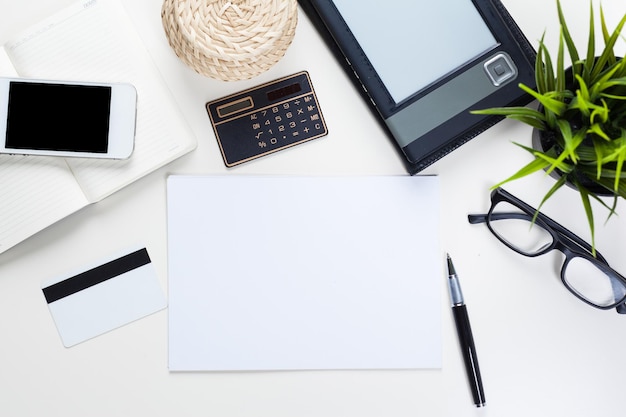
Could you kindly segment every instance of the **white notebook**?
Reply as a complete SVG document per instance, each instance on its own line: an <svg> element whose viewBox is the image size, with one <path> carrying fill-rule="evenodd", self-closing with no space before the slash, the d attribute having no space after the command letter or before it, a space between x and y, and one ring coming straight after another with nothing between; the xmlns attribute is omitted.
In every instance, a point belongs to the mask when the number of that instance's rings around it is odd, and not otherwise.
<svg viewBox="0 0 626 417"><path fill-rule="evenodd" d="M196 140L133 26L123 6L116 0L86 0L74 4L14 37L0 48L0 76L15 76L56 80L117 82L130 82L138 90L137 127L134 151L130 159L124 161L0 155L0 253L55 222L87 205L98 201L195 148Z"/></svg>
<svg viewBox="0 0 626 417"><path fill-rule="evenodd" d="M440 251L438 235L439 189L437 177L260 177L238 176L169 176L167 185L169 296L169 367L171 371L206 371L441 368L441 293L444 258Z"/></svg>

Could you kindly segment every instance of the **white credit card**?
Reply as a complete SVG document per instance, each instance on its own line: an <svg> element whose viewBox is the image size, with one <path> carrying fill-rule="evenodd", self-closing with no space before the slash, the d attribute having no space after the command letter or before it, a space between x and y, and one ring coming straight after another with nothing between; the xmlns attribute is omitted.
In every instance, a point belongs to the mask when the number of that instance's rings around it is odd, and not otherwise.
<svg viewBox="0 0 626 417"><path fill-rule="evenodd" d="M168 305L158 281L156 271L145 248L137 248L123 254L110 257L91 265L85 266L73 273L47 281L42 284L42 290L64 346L70 347L163 309Z"/></svg>

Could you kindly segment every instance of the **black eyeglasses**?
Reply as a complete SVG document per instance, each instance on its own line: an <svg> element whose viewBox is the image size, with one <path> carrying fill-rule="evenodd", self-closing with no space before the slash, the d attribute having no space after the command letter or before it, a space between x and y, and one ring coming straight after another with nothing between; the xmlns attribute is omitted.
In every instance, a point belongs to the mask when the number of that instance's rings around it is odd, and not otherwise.
<svg viewBox="0 0 626 417"><path fill-rule="evenodd" d="M468 214L468 221L473 224L486 222L489 229L501 242L518 253L530 257L535 257L557 249L565 255L565 260L561 270L561 279L566 288L577 297L589 305L601 309L616 308L618 313L626 314L626 278L610 267L604 257L596 251L594 258L591 245L561 225L501 188L497 188L491 194L491 206L487 214Z"/></svg>

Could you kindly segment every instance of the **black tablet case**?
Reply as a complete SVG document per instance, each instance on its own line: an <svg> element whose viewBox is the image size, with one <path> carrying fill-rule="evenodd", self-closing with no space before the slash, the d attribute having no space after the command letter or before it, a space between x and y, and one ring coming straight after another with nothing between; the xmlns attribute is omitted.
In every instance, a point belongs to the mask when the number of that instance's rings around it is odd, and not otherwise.
<svg viewBox="0 0 626 417"><path fill-rule="evenodd" d="M394 145L404 163L409 174L413 175L419 172L502 120L503 116L476 116L477 120L476 124L462 133L453 135L434 151L425 155L418 161L409 161L387 127L370 98L364 90L359 80L314 7L309 0L298 0L300 5L338 61L362 97L368 104L371 112ZM494 11L502 20L518 43L519 49L527 59L530 66L534 67L536 52L517 24L510 15L502 3L498 0L490 0ZM510 101L505 103L499 103L498 106L522 106L531 102L533 98L520 89L518 96L512 97ZM443 137L450 136L443 125L433 130L440 130ZM536 88L534 83L525 83L532 88Z"/></svg>

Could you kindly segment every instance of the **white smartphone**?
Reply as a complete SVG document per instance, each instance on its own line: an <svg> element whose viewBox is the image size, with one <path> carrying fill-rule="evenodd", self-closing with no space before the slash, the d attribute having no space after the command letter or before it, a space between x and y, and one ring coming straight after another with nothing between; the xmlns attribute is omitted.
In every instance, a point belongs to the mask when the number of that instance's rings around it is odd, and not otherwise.
<svg viewBox="0 0 626 417"><path fill-rule="evenodd" d="M0 78L0 153L73 157L125 159L132 154L134 147L137 95L135 87L131 84L115 83L110 84L66 81L59 81L13 78Z"/></svg>

